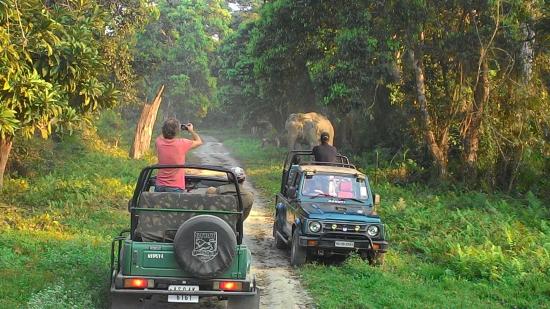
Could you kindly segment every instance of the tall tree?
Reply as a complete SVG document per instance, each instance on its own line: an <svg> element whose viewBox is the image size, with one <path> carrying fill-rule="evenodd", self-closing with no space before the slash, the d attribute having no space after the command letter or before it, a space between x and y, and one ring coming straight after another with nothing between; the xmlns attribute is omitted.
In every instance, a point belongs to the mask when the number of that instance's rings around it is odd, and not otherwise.
<svg viewBox="0 0 550 309"><path fill-rule="evenodd" d="M0 1L0 83L2 87L0 91L0 184L1 187L6 163L15 136L19 133L25 137L32 137L37 131L44 138L48 137L54 129L69 129L85 115L104 107L113 106L116 102L120 92L116 89L117 77L111 74L111 66L116 66L116 59L110 58L104 48L104 44L117 34L110 31L116 29L110 18L112 12L93 0L48 1L45 5L41 0L20 1L16 0Z"/></svg>
<svg viewBox="0 0 550 309"><path fill-rule="evenodd" d="M511 187L516 177L540 167L547 149L549 108L548 103L548 51L547 8L541 0L449 1L434 0L424 1L299 1L277 0L265 2L254 22L249 22L225 42L222 49L225 61L222 66L224 106L252 119L256 113L282 123L289 112L308 109L330 111L332 119L343 126L336 131L359 132L361 138L353 138L351 133L338 138L342 140L350 139L356 152L373 148L373 143L385 147L392 146L394 150L412 148L414 156L426 165L434 167L439 178L454 180L463 179L474 184L484 181L490 186Z"/></svg>
<svg viewBox="0 0 550 309"><path fill-rule="evenodd" d="M191 117L198 118L204 117L212 106L217 105L216 86L217 65L219 61L216 57L215 50L219 44L229 33L230 14L223 1L187 0L180 1L162 1L158 3L159 15L158 20L151 22L139 36L137 49L135 54L136 62L142 69L138 72L143 75L146 83L145 89L155 89L160 84L166 84L165 99L172 108L172 112L176 113L187 120Z"/></svg>
<svg viewBox="0 0 550 309"><path fill-rule="evenodd" d="M96 0L108 16L106 26L106 35L100 36L101 53L110 69L109 74L109 78L120 92L120 103L125 104L134 104L139 101L142 93L138 84L140 78L136 73L134 63L135 60L133 55L137 41L136 36L154 16L158 15L158 11L153 1L147 0Z"/></svg>

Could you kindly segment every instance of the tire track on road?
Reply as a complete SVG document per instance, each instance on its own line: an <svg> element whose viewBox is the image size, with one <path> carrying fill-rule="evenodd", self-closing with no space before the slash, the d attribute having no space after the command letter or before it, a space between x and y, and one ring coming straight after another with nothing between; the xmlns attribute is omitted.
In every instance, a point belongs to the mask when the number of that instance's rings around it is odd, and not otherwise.
<svg viewBox="0 0 550 309"><path fill-rule="evenodd" d="M251 213L244 225L244 242L250 249L253 257L252 270L255 275L261 291L261 308L281 308L286 309L293 308L297 309L314 308L313 301L302 286L290 265L288 252L276 249L273 244L272 229L273 221L271 208L264 197L254 188L248 176L244 184L246 189L254 193L255 199ZM242 166L219 141L209 136L203 136L203 145L193 150L192 154L199 159L202 164L229 166Z"/></svg>

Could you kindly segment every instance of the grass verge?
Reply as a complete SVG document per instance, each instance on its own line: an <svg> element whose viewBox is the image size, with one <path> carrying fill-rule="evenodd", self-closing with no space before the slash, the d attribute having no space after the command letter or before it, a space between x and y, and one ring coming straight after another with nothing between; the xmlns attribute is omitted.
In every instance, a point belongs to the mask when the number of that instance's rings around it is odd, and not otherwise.
<svg viewBox="0 0 550 309"><path fill-rule="evenodd" d="M531 193L522 199L476 192L444 190L418 185L397 186L387 183L378 183L373 188L384 197L381 212L391 234L391 250L383 267L373 268L355 257L338 266L311 264L299 270L302 280L321 308L374 308L387 307L472 308L546 308L550 302L550 228L548 208ZM30 166L25 173L7 180L0 196L0 285L0 308L101 308L106 306L109 271L109 245L113 236L127 226L128 216L126 206L139 170L153 160L128 160L126 151L118 147L120 136L98 136L96 132L88 130L59 142L36 140L28 143L24 161ZM222 140L245 165L248 175L265 195L271 197L278 191L284 150L274 148L261 149L259 141L245 137L235 138L228 131ZM99 133L109 134L110 130L103 128Z"/></svg>
<svg viewBox="0 0 550 309"><path fill-rule="evenodd" d="M521 200L502 195L489 195L478 192L432 188L422 185L397 186L386 182L375 184L373 190L383 195L381 215L388 227L391 245L385 265L381 267L372 267L355 257L350 258L340 266L330 265L310 264L299 270L303 282L321 308L548 308L550 303L550 236L549 209L531 193ZM279 189L284 150L274 148L261 149L259 141L244 137L232 137L227 133L223 138L224 142L243 163L255 184L268 196L273 196ZM368 166L361 166L367 171L373 168Z"/></svg>
<svg viewBox="0 0 550 309"><path fill-rule="evenodd" d="M119 144L118 135L116 143L104 142L109 140L92 129L88 129L71 136L63 137L62 141L38 140L24 141L23 174L13 174L11 178L6 180L0 199L0 278L0 308L105 308L108 301L110 246L111 239L128 225L127 202L131 195L139 170L150 162L150 158L143 160L128 160L127 150L114 146ZM103 128L103 132L113 132L107 128ZM127 144L119 143L126 149Z"/></svg>

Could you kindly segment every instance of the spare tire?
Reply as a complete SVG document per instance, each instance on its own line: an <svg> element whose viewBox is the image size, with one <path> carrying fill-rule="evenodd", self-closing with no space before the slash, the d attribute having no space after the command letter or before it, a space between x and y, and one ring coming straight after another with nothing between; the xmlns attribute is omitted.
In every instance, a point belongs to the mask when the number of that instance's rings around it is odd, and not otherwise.
<svg viewBox="0 0 550 309"><path fill-rule="evenodd" d="M231 265L236 254L236 248L237 244L235 233L229 224L220 218L212 215L199 215L188 220L180 226L175 236L174 241L175 258L178 264L189 274L196 277L205 279L212 278L226 271Z"/></svg>

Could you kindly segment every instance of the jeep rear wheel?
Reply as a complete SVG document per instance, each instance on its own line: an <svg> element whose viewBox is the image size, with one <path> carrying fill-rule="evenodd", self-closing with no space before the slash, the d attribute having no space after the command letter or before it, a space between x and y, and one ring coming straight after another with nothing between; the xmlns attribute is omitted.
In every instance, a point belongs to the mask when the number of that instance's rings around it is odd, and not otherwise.
<svg viewBox="0 0 550 309"><path fill-rule="evenodd" d="M291 266L293 266L297 267L302 265L306 262L307 256L307 252L305 247L301 247L299 244L299 231L295 230L293 234L292 241L291 251L290 262Z"/></svg>
<svg viewBox="0 0 550 309"><path fill-rule="evenodd" d="M122 309L143 308L144 304L143 300L147 295L133 294L110 294L110 309Z"/></svg>
<svg viewBox="0 0 550 309"><path fill-rule="evenodd" d="M199 215L188 220L179 227L174 239L174 248L176 261L188 274L201 278L212 278L226 271L231 265L236 254L236 248L237 244L235 233L229 224L222 219L218 217L210 215Z"/></svg>
<svg viewBox="0 0 550 309"><path fill-rule="evenodd" d="M227 300L227 309L243 309L245 308L256 309L260 308L260 290L256 289L257 293L255 295L251 296L240 296L232 297Z"/></svg>
<svg viewBox="0 0 550 309"><path fill-rule="evenodd" d="M284 242L278 234L277 231L277 221L275 221L273 225L273 235L275 243L275 247L278 249L286 249L287 247L286 243Z"/></svg>

